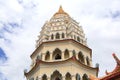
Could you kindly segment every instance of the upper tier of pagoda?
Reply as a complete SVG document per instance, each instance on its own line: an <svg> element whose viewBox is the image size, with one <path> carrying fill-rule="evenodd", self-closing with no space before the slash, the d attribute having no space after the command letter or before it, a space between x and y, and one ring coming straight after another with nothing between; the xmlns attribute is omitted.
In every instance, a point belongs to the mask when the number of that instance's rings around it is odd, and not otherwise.
<svg viewBox="0 0 120 80"><path fill-rule="evenodd" d="M37 42L36 47L40 47L38 46L43 42L53 41L60 40L68 39L72 39L86 46L87 46L87 44L84 32L83 31L82 26L79 26L79 23L77 22L69 16L69 14L64 11L61 5L59 9L51 18L51 19L44 24L41 31L40 30L40 35L38 37L38 41L37 39L36 44Z"/></svg>

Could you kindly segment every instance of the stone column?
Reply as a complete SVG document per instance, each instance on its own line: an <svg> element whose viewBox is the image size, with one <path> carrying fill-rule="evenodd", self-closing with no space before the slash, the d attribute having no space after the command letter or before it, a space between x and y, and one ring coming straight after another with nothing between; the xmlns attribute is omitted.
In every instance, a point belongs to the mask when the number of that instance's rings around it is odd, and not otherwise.
<svg viewBox="0 0 120 80"><path fill-rule="evenodd" d="M76 80L76 79L75 75L72 75L72 80Z"/></svg>
<svg viewBox="0 0 120 80"><path fill-rule="evenodd" d="M50 61L52 61L52 53L50 53Z"/></svg>
<svg viewBox="0 0 120 80"><path fill-rule="evenodd" d="M42 76L38 76L38 80L42 80Z"/></svg>
<svg viewBox="0 0 120 80"><path fill-rule="evenodd" d="M88 65L87 64L86 57L84 55L83 60L84 58L84 64Z"/></svg>
<svg viewBox="0 0 120 80"><path fill-rule="evenodd" d="M45 61L45 54L42 54L42 60Z"/></svg>
<svg viewBox="0 0 120 80"><path fill-rule="evenodd" d="M47 80L51 80L51 77L49 76L48 75Z"/></svg>
<svg viewBox="0 0 120 80"><path fill-rule="evenodd" d="M65 80L65 76L64 77L63 75L62 80Z"/></svg>
<svg viewBox="0 0 120 80"><path fill-rule="evenodd" d="M66 38L66 33L64 33L64 38Z"/></svg>
<svg viewBox="0 0 120 80"><path fill-rule="evenodd" d="M62 51L62 60L64 60L64 51Z"/></svg>
<svg viewBox="0 0 120 80"><path fill-rule="evenodd" d="M76 54L76 57L79 61L78 55L79 54Z"/></svg>
<svg viewBox="0 0 120 80"><path fill-rule="evenodd" d="M53 34L53 40L57 39L56 38L56 34Z"/></svg>
<svg viewBox="0 0 120 80"><path fill-rule="evenodd" d="M90 57L89 61L90 59L89 63L90 61L90 66L92 66L92 59Z"/></svg>
<svg viewBox="0 0 120 80"><path fill-rule="evenodd" d="M60 34L60 39L62 39L62 34Z"/></svg>
<svg viewBox="0 0 120 80"><path fill-rule="evenodd" d="M69 51L69 52L70 57L74 56L73 55L72 51Z"/></svg>

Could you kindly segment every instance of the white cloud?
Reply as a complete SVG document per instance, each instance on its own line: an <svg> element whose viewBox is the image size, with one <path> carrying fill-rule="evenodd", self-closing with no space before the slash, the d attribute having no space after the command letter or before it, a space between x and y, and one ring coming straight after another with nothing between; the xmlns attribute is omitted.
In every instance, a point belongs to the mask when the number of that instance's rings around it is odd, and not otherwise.
<svg viewBox="0 0 120 80"><path fill-rule="evenodd" d="M116 18L112 17L112 16L111 12L116 14L116 11L120 12L119 4L120 2L119 0L103 0L105 1L97 0L90 0L92 1L86 0L75 1L73 0L66 0L50 1L46 0L42 1L34 0L24 0L26 1L21 0L17 1L18 0L8 0L4 1L0 1L0 32L5 26L1 26L4 22L7 26L9 22L12 23L18 23L20 27L9 28L13 32L11 33L5 31L1 33L4 33L4 37L0 39L0 47L2 47L6 54L8 58L8 61L3 65L5 66L0 66L0 72L1 72L10 80L18 80L16 79L24 80L23 71L24 69L29 67L30 65L30 59L29 57L35 49L35 41L37 37L41 28L47 19L48 21L52 16L58 9L60 5L62 5L65 11L70 14L70 16L74 18L78 23L79 21L81 26L82 25L87 38L88 38L88 44L93 51L93 62L94 64L98 62L100 65L100 77L104 72L107 68L110 72L115 67L115 62L111 55L114 51L120 58L120 48L119 50L120 44L119 39L120 33L119 34L120 26L119 28L120 22L120 18L118 15ZM10 40L8 41L4 40L6 39ZM114 64L114 65L111 66L111 64ZM110 67L105 67L108 66Z"/></svg>

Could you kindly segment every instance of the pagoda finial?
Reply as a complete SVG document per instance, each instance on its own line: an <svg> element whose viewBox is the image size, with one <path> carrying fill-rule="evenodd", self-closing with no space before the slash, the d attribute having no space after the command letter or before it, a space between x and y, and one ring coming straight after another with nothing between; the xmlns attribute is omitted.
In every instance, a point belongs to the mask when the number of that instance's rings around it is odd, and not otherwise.
<svg viewBox="0 0 120 80"><path fill-rule="evenodd" d="M61 5L60 6L58 12L59 13L64 13L64 11Z"/></svg>
<svg viewBox="0 0 120 80"><path fill-rule="evenodd" d="M64 14L69 16L63 9L61 5L60 6L58 12L57 12L53 15L56 16L58 14Z"/></svg>
<svg viewBox="0 0 120 80"><path fill-rule="evenodd" d="M120 65L120 61L114 52L113 54L112 54L118 65Z"/></svg>

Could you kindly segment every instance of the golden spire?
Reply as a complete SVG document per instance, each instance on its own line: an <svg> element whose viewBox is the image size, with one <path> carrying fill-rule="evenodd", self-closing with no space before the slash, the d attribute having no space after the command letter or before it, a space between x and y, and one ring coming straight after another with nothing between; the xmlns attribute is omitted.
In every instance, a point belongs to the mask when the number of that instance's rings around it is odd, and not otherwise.
<svg viewBox="0 0 120 80"><path fill-rule="evenodd" d="M58 13L65 13L64 10L63 11L61 4L58 11Z"/></svg>
<svg viewBox="0 0 120 80"><path fill-rule="evenodd" d="M58 12L55 13L54 16L58 14L64 14L69 15L65 12L64 11L61 5L60 6Z"/></svg>

